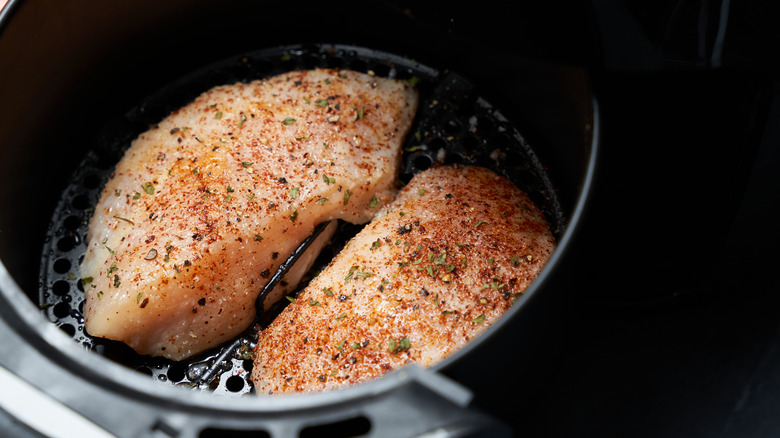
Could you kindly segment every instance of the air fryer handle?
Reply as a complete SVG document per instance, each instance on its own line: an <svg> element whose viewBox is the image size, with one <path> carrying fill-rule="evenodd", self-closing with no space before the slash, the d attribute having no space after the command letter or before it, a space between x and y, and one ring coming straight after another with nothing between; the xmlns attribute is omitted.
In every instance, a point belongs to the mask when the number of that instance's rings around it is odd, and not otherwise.
<svg viewBox="0 0 780 438"><path fill-rule="evenodd" d="M365 407L364 411L372 424L371 437L424 436L449 437L508 437L512 435L507 425L488 415L468 406L472 397L471 392L455 382L433 371L411 365L400 370L397 377L402 384L397 390L379 398Z"/></svg>

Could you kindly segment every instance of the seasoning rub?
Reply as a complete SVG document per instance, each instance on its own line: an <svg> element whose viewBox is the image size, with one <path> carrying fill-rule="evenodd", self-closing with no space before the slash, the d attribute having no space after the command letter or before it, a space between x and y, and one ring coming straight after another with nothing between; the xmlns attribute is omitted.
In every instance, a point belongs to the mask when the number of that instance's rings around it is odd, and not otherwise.
<svg viewBox="0 0 780 438"><path fill-rule="evenodd" d="M380 216L365 227L258 338L252 377L257 393L261 395L331 389L366 381L413 362L427 367L434 365L461 348L488 328L512 306L539 274L555 247L555 242L543 214L523 192L499 175L481 167L439 167L417 174Z"/></svg>

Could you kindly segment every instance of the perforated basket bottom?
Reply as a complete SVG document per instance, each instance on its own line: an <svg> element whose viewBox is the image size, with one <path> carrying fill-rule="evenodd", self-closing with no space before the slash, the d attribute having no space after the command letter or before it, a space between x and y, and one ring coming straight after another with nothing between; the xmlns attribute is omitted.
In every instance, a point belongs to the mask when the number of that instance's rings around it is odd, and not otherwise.
<svg viewBox="0 0 780 438"><path fill-rule="evenodd" d="M222 350L217 348L185 361L179 362L139 355L123 344L90 336L85 333L83 311L84 292L79 276L79 266L85 252L88 221L113 168L132 139L175 109L186 104L204 91L217 85L257 79L296 69L335 67L370 73L380 76L414 81L420 92L421 102L412 130L405 144L400 179L405 183L417 172L431 167L435 162L473 164L488 167L507 177L528 194L544 210L556 238L563 230L563 215L552 185L536 155L513 124L479 94L477 87L456 73L440 71L394 54L353 46L315 45L310 47L292 46L261 50L237 56L194 72L148 97L104 129L73 175L54 210L46 238L40 271L39 304L48 319L85 348L149 375L159 381L227 395L239 395L254 392L249 377L252 364L250 353L254 341L249 335L243 336L241 347L218 364L218 372L213 380L204 384L194 383L205 368L212 366ZM359 227L342 224L334 243L321 254L323 265Z"/></svg>

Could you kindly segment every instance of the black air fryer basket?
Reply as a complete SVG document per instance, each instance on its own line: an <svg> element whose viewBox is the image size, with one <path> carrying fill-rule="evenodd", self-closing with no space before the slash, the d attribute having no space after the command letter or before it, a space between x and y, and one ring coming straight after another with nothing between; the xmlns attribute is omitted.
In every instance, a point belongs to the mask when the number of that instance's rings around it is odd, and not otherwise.
<svg viewBox="0 0 780 438"><path fill-rule="evenodd" d="M390 3L296 6L234 1L214 5L203 2L125 2L109 5L84 1L61 2L55 7L32 0L11 2L0 14L0 201L0 367L41 397L68 408L70 413L118 436L204 437L246 432L246 436L342 435L414 436L435 431L445 436L510 434L514 413L536 389L532 373L544 365L542 332L556 321L555 304L571 288L566 277L566 254L584 207L594 169L598 134L598 111L584 70L528 60L509 49L454 35L440 22L422 20L413 9ZM252 335L244 335L237 350L218 348L181 363L138 355L120 343L88 337L83 330L83 294L78 267L84 252L88 220L109 175L131 140L170 112L214 85L253 80L292 70L320 67L345 68L414 82L422 95L420 107L404 151L400 180L407 181L415 173L438 164L474 164L492 168L520 186L544 210L559 247L535 284L487 334L431 370L410 366L366 384L330 392L292 396L258 397L248 381ZM338 237L321 258L325 261L338 250ZM502 387L519 390L508 404ZM341 225L341 241L357 229Z"/></svg>

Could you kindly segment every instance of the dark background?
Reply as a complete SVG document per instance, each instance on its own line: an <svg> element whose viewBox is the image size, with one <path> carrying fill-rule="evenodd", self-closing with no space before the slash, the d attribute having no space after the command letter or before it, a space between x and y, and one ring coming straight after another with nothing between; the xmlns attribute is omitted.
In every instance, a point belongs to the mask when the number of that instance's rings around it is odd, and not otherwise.
<svg viewBox="0 0 780 438"><path fill-rule="evenodd" d="M479 400L483 407L511 419L517 436L586 437L767 437L780 435L780 354L777 350L780 324L778 229L780 194L780 112L778 63L780 31L777 1L645 1L595 0L589 3L546 2L542 5L522 6L491 25L506 32L459 28L458 14L437 17L454 33L533 58L588 68L601 111L602 139L593 196L567 264L571 293L556 309L539 365L533 372L491 393L505 402Z"/></svg>

